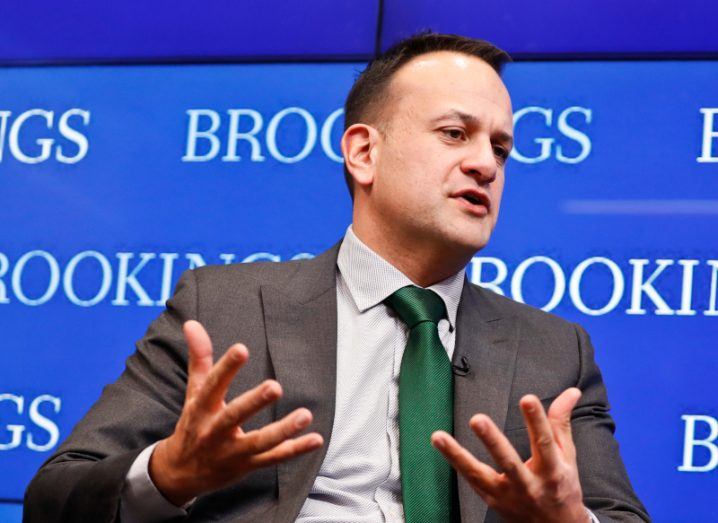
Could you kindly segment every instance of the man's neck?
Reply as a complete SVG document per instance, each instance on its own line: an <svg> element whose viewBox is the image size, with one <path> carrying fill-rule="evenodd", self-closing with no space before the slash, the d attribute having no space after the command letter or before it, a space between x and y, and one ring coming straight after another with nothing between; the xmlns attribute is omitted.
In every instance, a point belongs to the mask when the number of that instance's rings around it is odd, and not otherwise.
<svg viewBox="0 0 718 523"><path fill-rule="evenodd" d="M431 242L414 239L407 235L389 231L379 226L373 226L362 220L355 220L352 225L352 230L359 240L404 274L414 283L422 287L427 287L448 278L463 269L469 262L473 253L457 253L453 257L449 249L439 247Z"/></svg>

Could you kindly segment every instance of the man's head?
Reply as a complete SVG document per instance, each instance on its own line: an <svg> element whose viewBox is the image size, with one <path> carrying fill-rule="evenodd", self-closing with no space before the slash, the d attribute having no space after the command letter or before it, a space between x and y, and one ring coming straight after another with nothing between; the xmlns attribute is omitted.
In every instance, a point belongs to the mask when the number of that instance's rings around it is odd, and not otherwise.
<svg viewBox="0 0 718 523"><path fill-rule="evenodd" d="M354 84L345 104L345 131L342 142L347 180L354 202L354 223L366 230L381 228L381 234L427 248L473 253L487 243L497 219L503 185L504 165L512 145L512 113L510 97L499 75L502 64L510 60L506 53L486 42L453 35L430 34L418 35L401 42L370 63Z"/></svg>

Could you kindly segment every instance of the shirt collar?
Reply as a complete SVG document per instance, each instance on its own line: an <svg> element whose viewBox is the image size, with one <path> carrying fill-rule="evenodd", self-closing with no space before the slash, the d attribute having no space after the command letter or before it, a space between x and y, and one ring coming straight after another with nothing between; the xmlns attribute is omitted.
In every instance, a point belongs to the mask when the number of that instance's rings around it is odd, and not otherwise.
<svg viewBox="0 0 718 523"><path fill-rule="evenodd" d="M380 303L398 289L408 285L415 285L410 279L399 270L372 250L355 235L351 225L347 229L339 251L337 261L338 268L360 313ZM453 275L437 283L427 287L437 293L445 303L448 319L453 330L455 324L458 307L464 283L465 268Z"/></svg>

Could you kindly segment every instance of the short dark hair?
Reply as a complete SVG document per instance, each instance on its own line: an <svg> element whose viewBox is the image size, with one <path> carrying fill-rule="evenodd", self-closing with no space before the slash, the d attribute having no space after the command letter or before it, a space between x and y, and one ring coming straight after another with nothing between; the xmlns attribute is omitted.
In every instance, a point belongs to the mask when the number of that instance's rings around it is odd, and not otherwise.
<svg viewBox="0 0 718 523"><path fill-rule="evenodd" d="M386 91L392 77L402 66L415 57L429 53L441 51L450 51L477 57L484 61L500 74L503 65L511 60L509 54L487 41L451 34L442 34L429 31L423 31L397 43L371 61L355 81L346 99L344 107L344 130L356 123L373 121L385 99ZM354 197L353 180L344 162L344 175L351 196Z"/></svg>

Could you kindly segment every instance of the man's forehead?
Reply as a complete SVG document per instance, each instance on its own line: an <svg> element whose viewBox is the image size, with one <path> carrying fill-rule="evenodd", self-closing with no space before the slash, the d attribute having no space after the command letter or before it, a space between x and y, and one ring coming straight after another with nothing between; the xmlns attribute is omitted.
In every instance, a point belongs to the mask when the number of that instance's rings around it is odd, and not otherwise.
<svg viewBox="0 0 718 523"><path fill-rule="evenodd" d="M504 113L511 113L511 102L509 94L499 75L489 64L477 57L449 51L441 51L424 54L414 58L402 66L396 73L393 79L391 88L398 99L408 101L407 96L428 102L432 99L440 99L448 104L452 102L462 104L487 103Z"/></svg>

